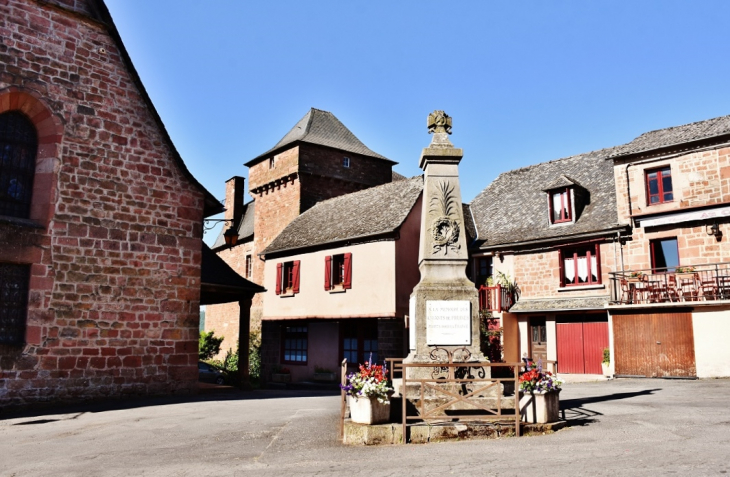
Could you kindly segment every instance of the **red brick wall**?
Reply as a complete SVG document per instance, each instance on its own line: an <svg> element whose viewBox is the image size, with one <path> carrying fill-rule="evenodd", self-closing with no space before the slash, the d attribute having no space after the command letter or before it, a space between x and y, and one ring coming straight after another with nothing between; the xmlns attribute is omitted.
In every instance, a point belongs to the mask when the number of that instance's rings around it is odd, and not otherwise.
<svg viewBox="0 0 730 477"><path fill-rule="evenodd" d="M32 264L26 345L0 348L0 405L146 394L194 391L197 387L197 333L199 309L203 192L183 175L154 119L121 60L119 50L101 25L49 5L28 0L12 0L0 4L0 111L21 109L37 125L40 141L34 190L41 184L48 194L34 193L32 218L39 228L20 221L0 222L0 261Z"/></svg>

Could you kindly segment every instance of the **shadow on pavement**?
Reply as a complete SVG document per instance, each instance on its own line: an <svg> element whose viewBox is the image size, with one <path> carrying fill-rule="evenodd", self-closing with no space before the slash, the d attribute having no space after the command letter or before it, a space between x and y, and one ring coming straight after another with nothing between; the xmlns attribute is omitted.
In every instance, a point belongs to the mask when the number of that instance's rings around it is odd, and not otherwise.
<svg viewBox="0 0 730 477"><path fill-rule="evenodd" d="M55 417L16 423L12 425L42 424L61 420L74 419L85 413L94 413L147 407L200 402L212 402L256 400L307 397L338 396L340 391L326 390L303 390L275 389L244 391L230 386L201 387L198 394L149 397L127 397L113 398L103 401L93 401L71 404L51 404L24 409L0 409L0 421L11 419L53 416ZM77 414L74 416L57 417L62 414Z"/></svg>
<svg viewBox="0 0 730 477"><path fill-rule="evenodd" d="M635 392L617 393L600 396L563 400L560 401L560 409L561 419L566 422L567 427L578 426L585 426L599 421L595 416L602 416L602 413L583 407L587 404L625 399L646 395L651 395L658 391L663 390L660 388L645 390Z"/></svg>

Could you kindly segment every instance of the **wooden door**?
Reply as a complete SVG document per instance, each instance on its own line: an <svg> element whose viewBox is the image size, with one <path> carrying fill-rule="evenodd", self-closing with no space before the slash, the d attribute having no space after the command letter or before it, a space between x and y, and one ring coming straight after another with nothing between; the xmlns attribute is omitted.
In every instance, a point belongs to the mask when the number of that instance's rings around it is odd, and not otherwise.
<svg viewBox="0 0 730 477"><path fill-rule="evenodd" d="M530 319L530 356L534 362L541 360L544 365L547 360L547 344L546 321L545 317L534 317Z"/></svg>
<svg viewBox="0 0 730 477"><path fill-rule="evenodd" d="M696 370L691 312L648 312L641 314L618 314L613 316L615 359L615 370L617 375L656 377L696 377Z"/></svg>
<svg viewBox="0 0 730 477"><path fill-rule="evenodd" d="M603 357L603 349L609 347L608 330L608 321L598 321L596 322L573 322L556 324L556 336L558 368L561 373L584 374L602 374L601 364Z"/></svg>

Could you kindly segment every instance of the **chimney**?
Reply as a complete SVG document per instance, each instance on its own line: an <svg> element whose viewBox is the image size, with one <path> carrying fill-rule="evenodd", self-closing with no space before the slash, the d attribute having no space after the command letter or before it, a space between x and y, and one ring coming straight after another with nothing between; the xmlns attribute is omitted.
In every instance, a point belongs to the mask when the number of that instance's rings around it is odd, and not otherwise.
<svg viewBox="0 0 730 477"><path fill-rule="evenodd" d="M240 223L243 211L244 199L244 188L245 178L237 176L234 176L226 182L225 209L226 207L224 218L227 220L234 219L233 226L237 228Z"/></svg>

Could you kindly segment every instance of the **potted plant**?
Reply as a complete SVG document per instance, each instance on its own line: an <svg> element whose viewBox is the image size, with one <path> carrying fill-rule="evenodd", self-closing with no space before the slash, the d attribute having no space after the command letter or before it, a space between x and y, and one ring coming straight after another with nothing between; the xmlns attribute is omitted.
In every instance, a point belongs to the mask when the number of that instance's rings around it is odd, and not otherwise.
<svg viewBox="0 0 730 477"><path fill-rule="evenodd" d="M287 368L283 367L275 366L272 372L272 382L286 383L291 382L291 371Z"/></svg>
<svg viewBox="0 0 730 477"><path fill-rule="evenodd" d="M628 276L629 280L630 281L635 282L639 282L644 280L644 273L640 271L633 271L635 272L630 272Z"/></svg>
<svg viewBox="0 0 730 477"><path fill-rule="evenodd" d="M520 375L520 413L528 423L541 423L556 422L559 417L559 395L563 382L549 372L542 369L541 360L536 364L529 360L526 365L526 371Z"/></svg>
<svg viewBox="0 0 730 477"><path fill-rule="evenodd" d="M314 382L334 382L336 379L335 373L329 369L318 366L315 365L315 372L313 378Z"/></svg>
<svg viewBox="0 0 730 477"><path fill-rule="evenodd" d="M389 397L393 390L388 384L387 376L388 372L386 365L378 365L367 362L359 367L359 372L348 374L345 384L340 385L346 394L352 422L364 424L374 424L388 421L390 414L390 404Z"/></svg>
<svg viewBox="0 0 730 477"><path fill-rule="evenodd" d="M610 366L610 349L608 348L604 348L603 351L602 367L603 375L607 377L611 377Z"/></svg>

